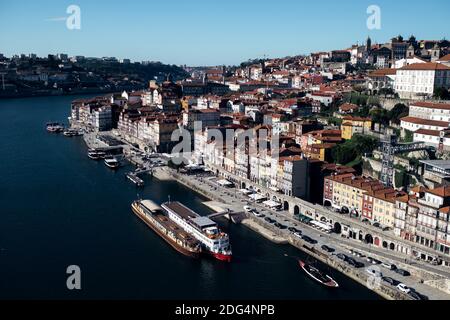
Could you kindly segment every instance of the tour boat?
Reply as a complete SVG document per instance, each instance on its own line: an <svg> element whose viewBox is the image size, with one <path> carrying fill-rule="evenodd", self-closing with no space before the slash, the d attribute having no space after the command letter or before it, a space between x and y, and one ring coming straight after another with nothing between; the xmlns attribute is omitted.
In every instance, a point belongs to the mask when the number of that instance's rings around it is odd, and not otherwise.
<svg viewBox="0 0 450 320"><path fill-rule="evenodd" d="M231 262L232 252L228 234L221 231L216 223L209 218L201 216L192 210L188 208L179 202L169 202L162 204L162 208L167 211L168 217L184 230L200 242L202 246L203 252L208 254L217 259L222 261Z"/></svg>
<svg viewBox="0 0 450 320"><path fill-rule="evenodd" d="M46 128L47 131L51 133L59 133L63 131L64 129L64 128L61 124L54 122L50 122L52 123L47 123Z"/></svg>
<svg viewBox="0 0 450 320"><path fill-rule="evenodd" d="M111 158L106 158L104 161L105 165L112 169L115 169L119 168L121 164L119 160L113 157L109 157Z"/></svg>
<svg viewBox="0 0 450 320"><path fill-rule="evenodd" d="M313 279L318 282L328 287L333 288L338 288L339 286L337 282L335 280L325 273L317 268L309 264L308 264L301 260L298 260L299 264L302 269Z"/></svg>
<svg viewBox="0 0 450 320"><path fill-rule="evenodd" d="M99 160L104 159L106 155L105 152L94 150L92 149L88 151L88 157L93 160Z"/></svg>
<svg viewBox="0 0 450 320"><path fill-rule="evenodd" d="M155 232L177 251L189 257L198 258L202 252L200 242L194 238L177 225L174 221L170 219L162 208L150 200L139 200L132 203L132 209L135 214Z"/></svg>

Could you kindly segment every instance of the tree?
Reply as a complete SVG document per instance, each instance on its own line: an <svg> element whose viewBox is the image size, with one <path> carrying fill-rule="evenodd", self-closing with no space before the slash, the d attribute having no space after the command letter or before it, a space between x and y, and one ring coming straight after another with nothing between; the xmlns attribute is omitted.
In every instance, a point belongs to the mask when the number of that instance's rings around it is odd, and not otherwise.
<svg viewBox="0 0 450 320"><path fill-rule="evenodd" d="M408 143L409 143L413 142L414 138L414 133L412 131L406 130L405 129L405 134L403 138L403 142Z"/></svg>
<svg viewBox="0 0 450 320"><path fill-rule="evenodd" d="M435 90L434 97L437 99L446 100L450 100L450 95L449 90L443 87L440 87Z"/></svg>
<svg viewBox="0 0 450 320"><path fill-rule="evenodd" d="M359 95L362 95L360 94L366 90L366 89L364 85L358 84L359 85L355 85L351 88L355 91L359 93Z"/></svg>
<svg viewBox="0 0 450 320"><path fill-rule="evenodd" d="M347 164L353 161L367 153L371 153L378 145L378 140L370 136L355 134L352 139L345 142L336 146L332 150L332 156L335 162L341 164Z"/></svg>
<svg viewBox="0 0 450 320"><path fill-rule="evenodd" d="M391 88L382 88L379 90L379 94L382 95L384 95L385 99L387 95L393 95L395 93L393 89Z"/></svg>
<svg viewBox="0 0 450 320"><path fill-rule="evenodd" d="M401 103L398 104L397 103L391 111L389 111L387 115L389 120L396 124L400 124L400 119L409 115L409 107Z"/></svg>
<svg viewBox="0 0 450 320"><path fill-rule="evenodd" d="M387 110L379 108L373 109L375 110L370 111L370 115L374 123L378 123L385 126L389 125L389 119Z"/></svg>

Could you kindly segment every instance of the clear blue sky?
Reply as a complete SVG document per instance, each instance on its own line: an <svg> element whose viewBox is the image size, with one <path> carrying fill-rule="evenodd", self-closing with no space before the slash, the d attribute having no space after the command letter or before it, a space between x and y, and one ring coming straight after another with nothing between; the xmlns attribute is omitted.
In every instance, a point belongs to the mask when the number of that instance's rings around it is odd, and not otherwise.
<svg viewBox="0 0 450 320"><path fill-rule="evenodd" d="M401 0L318 0L314 1L290 0L130 0L123 1L113 0L38 0L0 0L0 52L8 56L18 53L35 53L39 55L62 52L71 55L128 57L134 60L157 60L165 63L195 65L237 64L245 60L264 56L279 57L317 51L345 48L358 41L363 42L369 34L375 42L383 42L398 34L408 37L412 33L419 39L436 39L449 38L450 24L448 17L450 10L450 0L407 1ZM66 9L71 3L81 7L81 30L68 30L64 21L56 19L67 16ZM367 30L367 7L373 4L381 6L382 30Z"/></svg>

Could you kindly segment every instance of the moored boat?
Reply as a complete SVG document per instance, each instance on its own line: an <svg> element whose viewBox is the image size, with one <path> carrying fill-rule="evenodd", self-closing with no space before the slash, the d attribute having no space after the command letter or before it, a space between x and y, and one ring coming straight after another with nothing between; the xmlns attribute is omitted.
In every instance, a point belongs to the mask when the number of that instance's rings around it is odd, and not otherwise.
<svg viewBox="0 0 450 320"><path fill-rule="evenodd" d="M126 174L126 177L137 186L139 187L143 187L144 185L145 184L143 180L137 176L137 174L131 172Z"/></svg>
<svg viewBox="0 0 450 320"><path fill-rule="evenodd" d="M333 278L317 268L301 260L298 260L300 266L306 273L308 275L313 279L321 284L331 288L338 288L339 286L338 284Z"/></svg>
<svg viewBox="0 0 450 320"><path fill-rule="evenodd" d="M222 261L231 262L232 252L228 234L221 231L217 224L209 218L201 216L196 213L179 202L169 202L162 204L162 208L166 210L169 218L173 220L180 227L200 242L202 246L203 252L208 254L217 259Z"/></svg>
<svg viewBox="0 0 450 320"><path fill-rule="evenodd" d="M104 162L106 166L112 169L116 169L120 167L121 165L120 161L116 158L114 157L108 157L106 158L105 158Z"/></svg>
<svg viewBox="0 0 450 320"><path fill-rule="evenodd" d="M81 130L73 129L66 129L65 131L64 129L63 135L69 137L81 136L83 134L79 131Z"/></svg>
<svg viewBox="0 0 450 320"><path fill-rule="evenodd" d="M106 153L101 151L97 151L97 150L92 149L88 151L88 157L93 160L100 160L105 158L106 157Z"/></svg>
<svg viewBox="0 0 450 320"><path fill-rule="evenodd" d="M51 133L59 133L63 131L64 130L64 126L56 122L51 122L46 124L46 130Z"/></svg>
<svg viewBox="0 0 450 320"><path fill-rule="evenodd" d="M202 252L200 243L176 224L176 223L169 219L162 208L150 200L139 200L132 203L132 211L155 232L177 251L189 257L198 258Z"/></svg>

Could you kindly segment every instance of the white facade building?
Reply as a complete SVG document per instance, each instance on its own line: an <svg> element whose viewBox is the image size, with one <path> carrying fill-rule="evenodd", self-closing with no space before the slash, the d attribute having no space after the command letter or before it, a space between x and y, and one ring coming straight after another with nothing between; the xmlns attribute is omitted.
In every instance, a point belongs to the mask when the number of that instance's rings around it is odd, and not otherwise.
<svg viewBox="0 0 450 320"><path fill-rule="evenodd" d="M405 99L413 99L427 96L432 98L436 88L444 87L448 89L450 86L450 67L437 63L415 63L399 69L396 74L395 81L394 90L398 93L400 98Z"/></svg>

